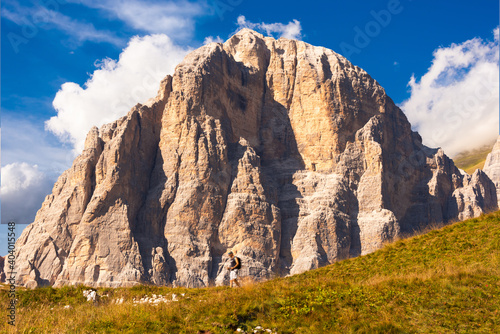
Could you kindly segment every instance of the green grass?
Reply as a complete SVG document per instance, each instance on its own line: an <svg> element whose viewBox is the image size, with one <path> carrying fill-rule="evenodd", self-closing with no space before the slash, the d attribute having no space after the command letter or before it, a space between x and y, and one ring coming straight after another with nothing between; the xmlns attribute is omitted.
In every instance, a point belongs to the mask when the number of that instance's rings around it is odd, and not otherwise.
<svg viewBox="0 0 500 334"><path fill-rule="evenodd" d="M473 174L476 169L483 169L486 159L487 155L491 152L494 145L494 142L489 145L484 146L475 150L462 152L456 155L453 159L457 167L462 169L469 174Z"/></svg>
<svg viewBox="0 0 500 334"><path fill-rule="evenodd" d="M287 278L278 278L264 283L248 284L238 290L225 287L194 289L143 286L115 289L99 289L99 294L109 294L96 305L85 301L82 295L83 287L43 288L32 290L20 289L16 330L2 321L0 332L41 333L196 333L200 330L209 330L213 333L234 333L236 328L249 329L258 325L285 333L500 333L500 211L479 218L457 223L419 236L397 241L372 254L336 263L332 265ZM134 306L131 300L153 293L166 295L186 293L180 301L155 306L143 305ZM7 304L6 290L0 291L3 310ZM122 296L126 301L118 306L110 301ZM64 305L71 305L72 309L64 309Z"/></svg>

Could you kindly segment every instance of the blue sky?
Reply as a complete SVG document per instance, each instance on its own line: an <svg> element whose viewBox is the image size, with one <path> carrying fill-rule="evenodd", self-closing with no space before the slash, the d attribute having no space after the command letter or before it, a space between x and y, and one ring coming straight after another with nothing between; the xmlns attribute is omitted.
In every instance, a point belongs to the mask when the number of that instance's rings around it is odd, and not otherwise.
<svg viewBox="0 0 500 334"><path fill-rule="evenodd" d="M498 42L499 4L497 0L479 0L475 2L460 0L317 1L212 0L208 1L66 0L13 1L3 0L1 6L1 22L2 222L13 219L19 222L18 233L33 217L58 176L70 166L91 123L103 124L121 116L133 105L154 96L160 79L171 72L186 52L202 45L208 40L225 40L242 26L251 27L266 35L293 37L314 45L327 47L345 56L353 63L364 69L384 87L391 98L402 108L430 146L441 146L451 155L467 145L480 146L498 135ZM0 228L0 254L4 253L6 224ZM453 141L457 133L464 134L468 128L477 128L461 142ZM150 80L138 87L134 83L143 78Z"/></svg>

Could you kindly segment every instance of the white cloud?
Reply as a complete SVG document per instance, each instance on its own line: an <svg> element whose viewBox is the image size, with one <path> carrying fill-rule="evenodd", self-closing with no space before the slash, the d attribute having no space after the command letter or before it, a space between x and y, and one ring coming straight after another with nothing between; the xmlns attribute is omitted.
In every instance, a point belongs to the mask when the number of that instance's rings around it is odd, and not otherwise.
<svg viewBox="0 0 500 334"><path fill-rule="evenodd" d="M207 4L203 1L197 1L193 2L185 1L162 1L122 0L79 0L78 2L86 6L103 10L112 16L121 20L131 27L149 33L161 33L166 34L175 39L184 39L192 36L195 26L194 18L210 14Z"/></svg>
<svg viewBox="0 0 500 334"><path fill-rule="evenodd" d="M69 35L75 38L80 42L88 41L99 42L106 42L118 46L124 45L125 41L109 31L96 29L93 24L80 22L73 19L58 12L50 11L46 12L48 22Z"/></svg>
<svg viewBox="0 0 500 334"><path fill-rule="evenodd" d="M67 148L61 147L56 138L49 133L43 130L43 124L29 119L25 115L17 117L15 112L2 110L2 125L1 134L3 139L2 146L2 161L5 165L1 171L1 222L16 221L16 237L20 236L27 224L32 222L46 195L50 194L53 185L59 175L72 164L74 156ZM0 225L0 255L5 255L7 251L7 225ZM32 107L43 103L33 101L28 105ZM15 161L25 161L20 163Z"/></svg>
<svg viewBox="0 0 500 334"><path fill-rule="evenodd" d="M100 126L106 123L111 122L126 114L136 103L143 103L156 95L161 80L168 74L172 74L176 66L190 49L175 45L168 36L159 34L142 37L134 37L120 55L118 61L107 58L97 64L98 68L85 84L83 88L76 83L68 82L62 85L52 103L58 114L46 122L46 127L62 140L73 144L77 153L82 151L86 135L92 126Z"/></svg>
<svg viewBox="0 0 500 334"><path fill-rule="evenodd" d="M75 156L68 147L61 146L57 138L50 133L44 130L43 123L38 120L31 120L25 116L19 116L14 112L4 110L2 114L2 135L4 139L2 146L2 160L3 164L10 164L21 161L25 162L32 165L38 165L40 170L48 175L56 177L70 166ZM26 107L38 105L35 103L31 103Z"/></svg>
<svg viewBox="0 0 500 334"><path fill-rule="evenodd" d="M26 17L20 13L9 9L10 8L3 8L2 11L1 16L4 18L9 20L14 23L18 25L22 25L26 23Z"/></svg>
<svg viewBox="0 0 500 334"><path fill-rule="evenodd" d="M9 164L1 168L1 178L2 182L1 191L1 220L3 224L9 221L14 221L20 224L24 224L33 222L37 211L40 207L46 195L50 194L54 181L47 177L46 174L40 171L37 165L31 165L24 162Z"/></svg>
<svg viewBox="0 0 500 334"><path fill-rule="evenodd" d="M223 43L224 41L218 36L214 38L213 36L210 36L206 37L203 43L203 45L204 45L215 42L216 43Z"/></svg>
<svg viewBox="0 0 500 334"><path fill-rule="evenodd" d="M425 144L432 147L442 147L449 156L453 156L463 151L474 149L483 145L493 142L498 135L499 121L499 67L498 28L494 32L494 42L475 38L462 43L440 48L434 51L434 58L432 64L427 73L417 81L413 75L408 85L411 90L411 97L402 103L401 107L414 127L419 131Z"/></svg>
<svg viewBox="0 0 500 334"><path fill-rule="evenodd" d="M38 33L39 29L56 29L60 30L71 37L73 42L82 43L86 41L99 42L104 42L119 46L124 45L125 41L109 31L105 30L97 30L93 24L79 21L69 17L56 10L50 9L42 6L30 7L21 6L17 2L7 1L2 9L2 17L7 19L22 27L21 31L24 37L32 38ZM59 4L55 1L56 9L59 9Z"/></svg>
<svg viewBox="0 0 500 334"><path fill-rule="evenodd" d="M282 37L290 39L295 39L299 40L302 38L301 31L302 30L300 22L297 20L292 20L294 21L287 24L279 23L253 23L246 20L245 16L241 15L237 18L237 22L239 29L243 28L247 28L259 31L264 32L269 36L278 37Z"/></svg>

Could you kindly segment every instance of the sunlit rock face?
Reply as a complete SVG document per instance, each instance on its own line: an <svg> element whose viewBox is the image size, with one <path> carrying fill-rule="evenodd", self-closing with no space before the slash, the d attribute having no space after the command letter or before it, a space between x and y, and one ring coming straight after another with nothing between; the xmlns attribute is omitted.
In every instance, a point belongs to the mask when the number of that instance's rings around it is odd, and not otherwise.
<svg viewBox="0 0 500 334"><path fill-rule="evenodd" d="M499 136L490 154L488 154L484 167L484 173L486 173L488 177L492 180L496 187L497 194L497 198L499 201L499 207L500 205L500 136Z"/></svg>
<svg viewBox="0 0 500 334"><path fill-rule="evenodd" d="M240 273L258 279L298 273L351 257L372 252L402 233L411 233L432 223L470 217L497 208L496 188L485 174L462 175L442 150L426 148L401 111L386 94L383 88L364 71L333 51L294 40L268 38L245 28L224 43L212 43L190 53L176 69L175 74L164 78L157 97L145 105L136 105L126 117L89 132L83 152L60 178L38 212L35 221L26 228L17 242L17 283L25 286L83 284L90 286L129 286L142 283L196 287L224 283L227 278L226 253L232 249L244 262Z"/></svg>

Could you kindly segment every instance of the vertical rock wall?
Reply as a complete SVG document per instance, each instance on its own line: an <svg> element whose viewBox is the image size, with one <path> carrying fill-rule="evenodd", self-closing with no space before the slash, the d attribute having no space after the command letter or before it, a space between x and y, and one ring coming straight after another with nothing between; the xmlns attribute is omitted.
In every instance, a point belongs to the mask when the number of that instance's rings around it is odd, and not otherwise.
<svg viewBox="0 0 500 334"><path fill-rule="evenodd" d="M463 176L442 150L433 150L422 145L420 136L413 132L405 116L386 94L383 88L365 72L331 50L292 40L268 38L245 28L223 44L212 43L192 52L161 85L158 97L148 104L135 106L125 118L89 132L84 151L59 179L31 225L27 227L17 242L18 283L26 286L75 284L80 283L93 286L127 286L140 283L169 284L197 287L223 283L227 279L226 252L231 249L243 260L242 274L262 279L278 275L295 274L353 256L372 252L403 232L410 233L434 222L468 218L498 208L495 186L483 172Z"/></svg>

